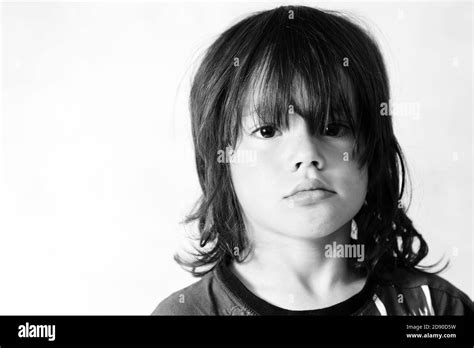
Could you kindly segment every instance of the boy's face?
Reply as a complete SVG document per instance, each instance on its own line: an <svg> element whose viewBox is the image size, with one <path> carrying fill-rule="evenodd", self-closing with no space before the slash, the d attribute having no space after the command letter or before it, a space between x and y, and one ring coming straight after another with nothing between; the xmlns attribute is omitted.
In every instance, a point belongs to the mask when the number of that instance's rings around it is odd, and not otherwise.
<svg viewBox="0 0 474 348"><path fill-rule="evenodd" d="M333 124L328 126L326 135L310 134L305 120L297 112L289 115L289 129L280 130L270 126L258 129L265 125L255 124L254 115L243 116L242 129L234 153L230 158L230 169L235 191L242 208L246 225L256 231L263 229L297 238L314 239L329 235L349 223L363 205L365 199L368 179L366 165L359 171L356 158L352 158L352 149L354 137L349 129ZM322 184L328 191L314 191L287 197L302 182Z"/></svg>

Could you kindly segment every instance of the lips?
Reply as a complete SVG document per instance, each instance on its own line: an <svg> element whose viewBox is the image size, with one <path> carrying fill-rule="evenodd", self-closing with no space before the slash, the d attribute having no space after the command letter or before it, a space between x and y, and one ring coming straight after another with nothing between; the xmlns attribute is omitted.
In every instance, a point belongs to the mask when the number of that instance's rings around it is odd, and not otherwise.
<svg viewBox="0 0 474 348"><path fill-rule="evenodd" d="M284 198L288 198L291 197L300 192L311 191L318 190L327 191L331 193L335 193L335 192L328 188L329 187L325 184L319 179L313 179L309 180L306 180L300 183L287 194Z"/></svg>
<svg viewBox="0 0 474 348"><path fill-rule="evenodd" d="M306 206L315 204L331 197L337 193L333 191L319 178L314 178L312 179L306 179L302 181L291 190L287 195L283 197L288 204L291 208L295 206Z"/></svg>
<svg viewBox="0 0 474 348"><path fill-rule="evenodd" d="M299 191L290 196L286 197L290 206L290 207L295 206L303 206L312 205L317 203L328 198L329 198L335 194L334 192L322 189L316 189L310 190Z"/></svg>

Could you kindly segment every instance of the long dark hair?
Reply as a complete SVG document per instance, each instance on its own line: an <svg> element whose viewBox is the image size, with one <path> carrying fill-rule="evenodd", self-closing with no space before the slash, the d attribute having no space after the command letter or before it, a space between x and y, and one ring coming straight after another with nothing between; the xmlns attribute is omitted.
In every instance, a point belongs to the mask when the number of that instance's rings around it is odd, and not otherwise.
<svg viewBox="0 0 474 348"><path fill-rule="evenodd" d="M240 21L222 33L206 52L193 81L190 96L190 107L197 171L203 194L184 222L198 221L200 247L196 248L191 261L187 261L175 253L175 260L197 277L203 276L219 263L231 260L242 262L243 251L252 249L246 235L240 206L234 191L228 163L218 163L217 151L235 147L245 100L251 90L258 91L252 101L258 116L267 123L287 127L289 104L306 120L311 130L322 130L335 113L342 114L350 125L355 137L354 149L361 169L367 163L369 181L366 202L354 218L359 228L358 243L364 243L366 254L363 262L350 261L355 271L383 273L396 267L414 268L428 253L427 243L407 215L408 208L401 203L407 189L406 180L409 175L404 157L393 130L391 117L381 115L381 105L390 101L389 82L383 58L377 45L370 33L341 13L302 6L284 6L256 13ZM298 103L295 93L302 90L308 96ZM347 82L352 88L352 105L349 99ZM198 270L205 266L211 266L204 270ZM429 269L431 265L418 269Z"/></svg>

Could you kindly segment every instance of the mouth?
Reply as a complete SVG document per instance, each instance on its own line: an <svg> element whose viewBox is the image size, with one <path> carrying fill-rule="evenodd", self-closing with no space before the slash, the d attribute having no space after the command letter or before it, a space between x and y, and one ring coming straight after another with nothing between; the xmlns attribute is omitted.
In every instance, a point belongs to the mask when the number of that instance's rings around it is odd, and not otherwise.
<svg viewBox="0 0 474 348"><path fill-rule="evenodd" d="M299 206L303 206L312 205L322 201L333 196L336 193L334 192L323 189L315 189L311 190L305 190L299 191L285 198L292 207L294 205Z"/></svg>

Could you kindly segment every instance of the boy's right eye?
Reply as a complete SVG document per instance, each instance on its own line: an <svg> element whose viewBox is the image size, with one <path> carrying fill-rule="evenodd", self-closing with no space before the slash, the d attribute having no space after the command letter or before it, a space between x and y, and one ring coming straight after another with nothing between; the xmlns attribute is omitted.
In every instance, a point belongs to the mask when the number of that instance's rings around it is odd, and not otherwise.
<svg viewBox="0 0 474 348"><path fill-rule="evenodd" d="M262 126L253 131L252 134L256 134L257 137L262 138L270 138L274 137L277 131L275 127L271 125L266 125Z"/></svg>

